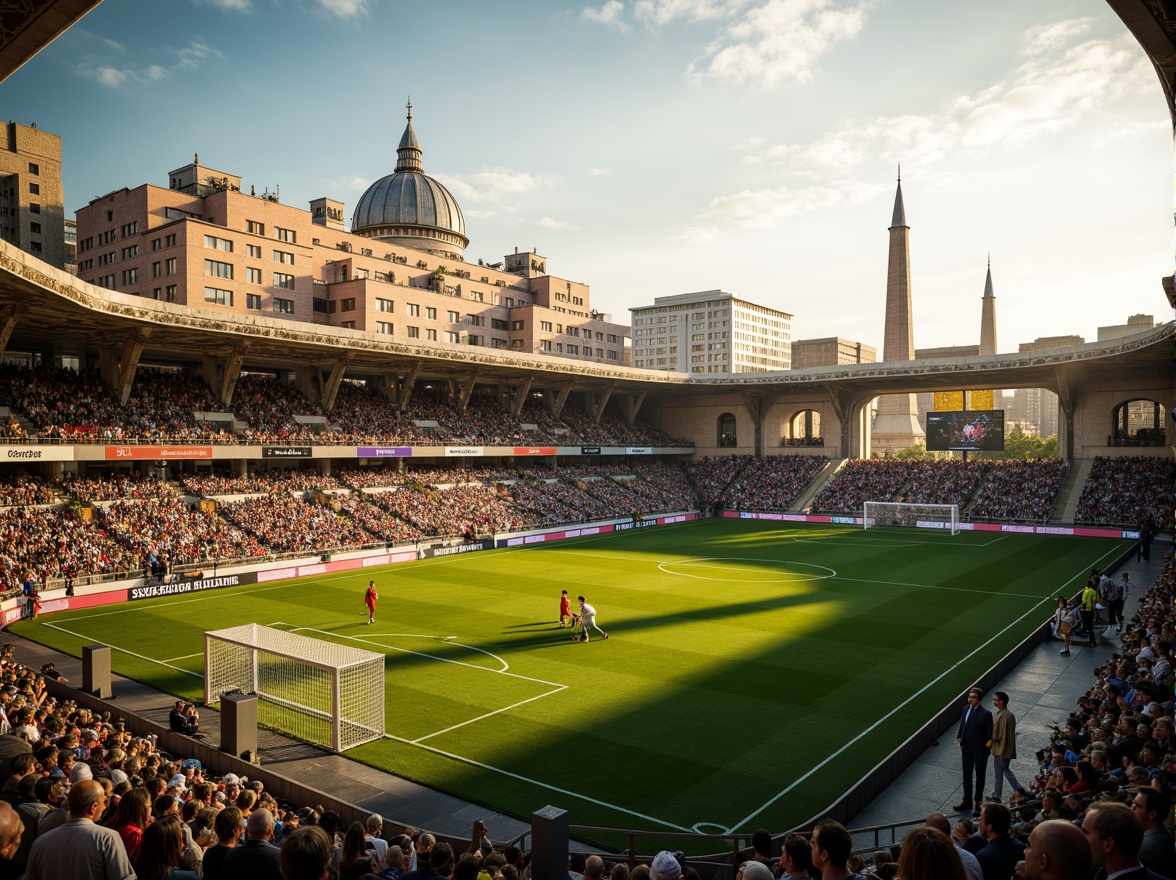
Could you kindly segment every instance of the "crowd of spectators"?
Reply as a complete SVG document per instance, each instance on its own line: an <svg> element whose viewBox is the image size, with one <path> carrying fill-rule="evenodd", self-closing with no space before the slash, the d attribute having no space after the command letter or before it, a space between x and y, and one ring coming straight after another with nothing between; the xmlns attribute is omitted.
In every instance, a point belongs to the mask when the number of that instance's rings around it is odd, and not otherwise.
<svg viewBox="0 0 1176 880"><path fill-rule="evenodd" d="M750 459L729 485L723 497L724 506L742 510L788 510L826 464L826 459L820 456L767 456Z"/></svg>
<svg viewBox="0 0 1176 880"><path fill-rule="evenodd" d="M54 504L58 497L52 486L48 484L41 478L24 474L17 474L6 476L0 476L0 507Z"/></svg>
<svg viewBox="0 0 1176 880"><path fill-rule="evenodd" d="M0 509L0 589L5 594L19 592L27 582L45 587L50 580L62 580L92 573L97 574L134 570L138 566L129 549L111 539L92 522L72 510L25 506Z"/></svg>
<svg viewBox="0 0 1176 880"><path fill-rule="evenodd" d="M705 508L709 510L722 501L728 488L747 465L752 457L741 455L729 456L703 456L683 462L682 468L695 493Z"/></svg>
<svg viewBox="0 0 1176 880"><path fill-rule="evenodd" d="M137 471L92 471L83 476L75 473L63 473L60 485L63 491L76 499L87 502L98 502L122 500L166 499L177 497L177 492L173 486L157 477L143 474Z"/></svg>
<svg viewBox="0 0 1176 880"><path fill-rule="evenodd" d="M188 506L176 497L132 502L117 502L101 510L101 523L107 533L133 552L139 568L161 562L171 565L190 565L221 559L244 559L265 556L266 550L249 531L197 506Z"/></svg>
<svg viewBox="0 0 1176 880"><path fill-rule="evenodd" d="M1075 518L1077 523L1098 524L1141 525L1150 518L1154 526L1163 527L1170 524L1176 503L1173 488L1176 484L1176 464L1171 457L1132 457L1110 458L1101 456L1095 459L1081 494Z"/></svg>
<svg viewBox="0 0 1176 880"><path fill-rule="evenodd" d="M1068 463L1054 460L963 461L926 461L911 459L850 460L829 484L824 487L814 500L812 507L814 513L860 514L865 501L887 501L915 503L952 503L960 505L961 515L974 520L1003 520L1019 522L1045 522L1051 514L1068 469Z"/></svg>
<svg viewBox="0 0 1176 880"><path fill-rule="evenodd" d="M281 553L296 552L318 553L352 547L372 546L379 540L347 517L339 514L329 505L312 500L297 498L285 491L268 494L251 496L240 501L221 503L217 511L237 526L249 531L270 550Z"/></svg>

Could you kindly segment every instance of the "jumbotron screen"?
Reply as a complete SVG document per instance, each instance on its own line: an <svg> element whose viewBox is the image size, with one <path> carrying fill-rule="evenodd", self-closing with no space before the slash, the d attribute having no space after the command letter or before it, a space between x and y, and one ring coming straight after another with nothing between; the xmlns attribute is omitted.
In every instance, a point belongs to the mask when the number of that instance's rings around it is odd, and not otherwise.
<svg viewBox="0 0 1176 880"><path fill-rule="evenodd" d="M931 412L927 413L926 451L1002 451L1004 447L1004 410L972 410L971 411Z"/></svg>

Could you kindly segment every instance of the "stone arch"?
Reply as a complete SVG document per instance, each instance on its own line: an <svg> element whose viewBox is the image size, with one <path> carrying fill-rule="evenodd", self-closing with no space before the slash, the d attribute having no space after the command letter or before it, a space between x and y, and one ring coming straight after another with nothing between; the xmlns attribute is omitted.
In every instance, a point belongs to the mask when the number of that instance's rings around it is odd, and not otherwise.
<svg viewBox="0 0 1176 880"><path fill-rule="evenodd" d="M1149 398L1137 398L1120 403L1112 410L1108 446L1165 446L1166 419L1169 411L1162 403Z"/></svg>
<svg viewBox="0 0 1176 880"><path fill-rule="evenodd" d="M717 446L723 448L734 448L738 446L737 426L735 414L727 410L719 415L716 422L717 436Z"/></svg>
<svg viewBox="0 0 1176 880"><path fill-rule="evenodd" d="M820 410L808 408L796 412L788 418L785 436L781 445L789 447L823 446L823 417Z"/></svg>

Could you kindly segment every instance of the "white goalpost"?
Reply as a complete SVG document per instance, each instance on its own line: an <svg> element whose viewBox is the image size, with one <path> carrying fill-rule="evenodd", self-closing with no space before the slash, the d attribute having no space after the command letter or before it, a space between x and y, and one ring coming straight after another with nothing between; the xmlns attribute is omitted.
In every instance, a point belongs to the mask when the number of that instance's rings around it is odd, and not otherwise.
<svg viewBox="0 0 1176 880"><path fill-rule="evenodd" d="M863 527L867 529L881 527L928 528L949 530L952 535L959 534L959 504L927 504L895 502L868 501L863 503Z"/></svg>
<svg viewBox="0 0 1176 880"><path fill-rule="evenodd" d="M224 694L238 692L257 695L259 723L337 752L383 737L385 730L385 655L256 624L248 624L205 633L205 705L218 704Z"/></svg>

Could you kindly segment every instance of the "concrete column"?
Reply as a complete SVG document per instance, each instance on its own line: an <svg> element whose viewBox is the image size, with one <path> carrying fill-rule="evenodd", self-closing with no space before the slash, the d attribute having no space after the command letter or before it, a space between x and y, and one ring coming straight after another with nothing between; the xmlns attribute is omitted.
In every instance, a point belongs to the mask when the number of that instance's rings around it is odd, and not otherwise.
<svg viewBox="0 0 1176 880"><path fill-rule="evenodd" d="M257 696L249 694L226 694L221 697L221 750L229 753L238 758L246 751L256 754L258 749Z"/></svg>
<svg viewBox="0 0 1176 880"><path fill-rule="evenodd" d="M567 811L551 806L547 806L532 814L532 880L567 880L568 872L569 838L568 833L569 826Z"/></svg>
<svg viewBox="0 0 1176 880"><path fill-rule="evenodd" d="M94 644L83 647L83 670L82 691L102 699L110 699L112 695L111 674L111 648L104 645Z"/></svg>

